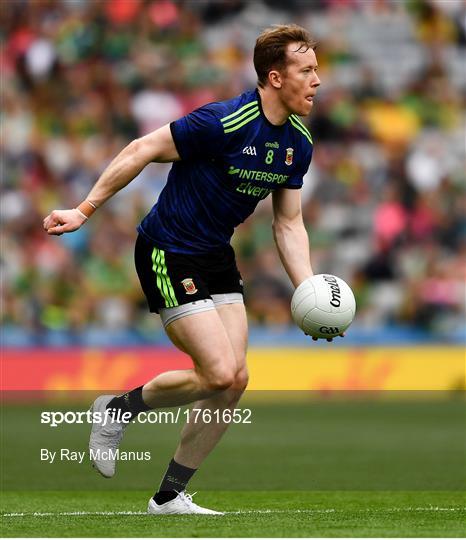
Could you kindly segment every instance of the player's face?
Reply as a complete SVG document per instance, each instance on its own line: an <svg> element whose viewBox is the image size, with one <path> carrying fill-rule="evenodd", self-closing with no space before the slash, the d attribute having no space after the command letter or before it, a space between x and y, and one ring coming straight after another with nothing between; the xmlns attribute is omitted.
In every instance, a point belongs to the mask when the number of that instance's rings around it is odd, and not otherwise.
<svg viewBox="0 0 466 540"><path fill-rule="evenodd" d="M282 85L280 91L282 101L286 108L292 113L302 116L308 115L312 109L313 103L313 99L317 92L320 81L317 75L317 60L314 50L302 48L298 50L299 44L295 43L288 44L287 52L288 62L286 70L282 74Z"/></svg>

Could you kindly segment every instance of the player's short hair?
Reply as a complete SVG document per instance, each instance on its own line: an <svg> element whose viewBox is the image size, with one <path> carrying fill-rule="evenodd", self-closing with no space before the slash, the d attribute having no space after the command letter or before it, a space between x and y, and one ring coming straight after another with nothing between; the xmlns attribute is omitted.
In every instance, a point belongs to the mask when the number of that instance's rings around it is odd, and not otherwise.
<svg viewBox="0 0 466 540"><path fill-rule="evenodd" d="M291 43L298 43L298 50L302 49L307 50L310 48L315 49L317 42L312 38L307 30L295 24L287 25L276 25L263 31L256 40L254 51L254 65L258 78L258 83L259 87L263 88L267 81L269 72L273 69L284 70L287 64L287 46Z"/></svg>

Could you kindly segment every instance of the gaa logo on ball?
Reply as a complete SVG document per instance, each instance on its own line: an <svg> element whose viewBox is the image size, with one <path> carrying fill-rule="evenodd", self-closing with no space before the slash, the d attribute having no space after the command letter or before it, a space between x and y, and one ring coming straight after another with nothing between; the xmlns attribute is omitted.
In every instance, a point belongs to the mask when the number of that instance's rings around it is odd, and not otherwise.
<svg viewBox="0 0 466 540"><path fill-rule="evenodd" d="M356 304L353 292L346 282L336 276L328 274L319 274L306 279L298 286L293 295L291 305L291 310L294 321L306 334L318 338L329 338L339 335L347 329L353 320L356 310Z"/></svg>

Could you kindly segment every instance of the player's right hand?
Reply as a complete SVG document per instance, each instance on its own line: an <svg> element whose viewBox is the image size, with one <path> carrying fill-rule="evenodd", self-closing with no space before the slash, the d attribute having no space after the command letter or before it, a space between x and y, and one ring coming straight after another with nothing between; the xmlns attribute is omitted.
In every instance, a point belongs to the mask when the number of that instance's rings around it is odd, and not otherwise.
<svg viewBox="0 0 466 540"><path fill-rule="evenodd" d="M81 226L87 219L78 209L70 209L68 210L53 210L43 221L43 226L45 231L50 235L60 235L68 232L72 232L80 228Z"/></svg>

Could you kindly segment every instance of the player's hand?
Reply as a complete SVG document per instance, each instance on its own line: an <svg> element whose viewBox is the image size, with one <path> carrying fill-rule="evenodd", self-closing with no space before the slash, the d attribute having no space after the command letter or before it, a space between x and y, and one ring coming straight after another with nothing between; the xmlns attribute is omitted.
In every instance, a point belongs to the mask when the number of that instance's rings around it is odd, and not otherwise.
<svg viewBox="0 0 466 540"><path fill-rule="evenodd" d="M78 209L70 209L68 210L54 210L44 219L43 224L44 230L50 235L61 235L61 234L74 231L80 228L81 226L87 219Z"/></svg>
<svg viewBox="0 0 466 540"><path fill-rule="evenodd" d="M312 340L314 341L318 341L320 339L326 339L326 341L331 342L333 341L333 337L324 338L320 338L312 336ZM344 331L343 333L337 335L340 337L344 337L345 335ZM307 335L309 334L304 334Z"/></svg>

